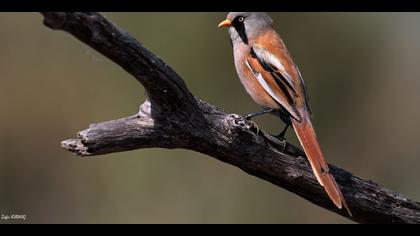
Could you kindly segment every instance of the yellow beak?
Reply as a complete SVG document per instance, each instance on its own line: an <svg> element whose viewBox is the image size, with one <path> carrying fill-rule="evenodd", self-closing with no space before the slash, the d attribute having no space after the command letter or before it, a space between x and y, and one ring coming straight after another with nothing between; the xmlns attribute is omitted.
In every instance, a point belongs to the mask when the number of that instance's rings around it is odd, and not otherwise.
<svg viewBox="0 0 420 236"><path fill-rule="evenodd" d="M223 21L218 25L218 28L223 27L227 27L232 26L232 24L231 20L227 19Z"/></svg>

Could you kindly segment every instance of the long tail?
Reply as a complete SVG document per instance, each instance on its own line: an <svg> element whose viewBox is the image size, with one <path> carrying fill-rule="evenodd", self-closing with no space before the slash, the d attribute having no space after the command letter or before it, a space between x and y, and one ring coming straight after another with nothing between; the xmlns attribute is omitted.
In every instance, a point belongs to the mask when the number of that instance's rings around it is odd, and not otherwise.
<svg viewBox="0 0 420 236"><path fill-rule="evenodd" d="M317 140L315 132L309 117L306 113L301 122L300 122L292 118L292 123L295 131L300 142L306 154L315 175L319 183L323 186L329 197L340 210L344 205L350 216L352 215L338 186L333 176L329 171L328 165L324 158L323 154Z"/></svg>

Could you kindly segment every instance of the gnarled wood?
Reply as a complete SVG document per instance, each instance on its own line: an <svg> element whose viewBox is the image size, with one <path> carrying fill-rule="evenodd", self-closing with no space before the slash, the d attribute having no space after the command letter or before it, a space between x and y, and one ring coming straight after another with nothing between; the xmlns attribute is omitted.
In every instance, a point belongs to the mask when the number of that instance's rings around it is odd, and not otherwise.
<svg viewBox="0 0 420 236"><path fill-rule="evenodd" d="M131 117L91 125L88 129L81 131L75 139L70 139L62 142L62 147L80 156L90 156L150 147L190 149L203 153L240 168L250 174L266 180L298 195L317 205L361 223L420 223L420 204L408 199L373 182L361 179L342 169L330 165L332 172L341 188L353 215L352 219L342 210L335 208L326 195L322 187L318 184L302 151L284 141L280 141L263 132L255 124L236 114L227 114L221 110L195 97L190 93L182 79L166 64L125 32L118 28L98 13L78 13L44 12L44 24L50 28L64 30L98 51L119 65L132 75L145 87L148 98L141 106L139 113Z"/></svg>

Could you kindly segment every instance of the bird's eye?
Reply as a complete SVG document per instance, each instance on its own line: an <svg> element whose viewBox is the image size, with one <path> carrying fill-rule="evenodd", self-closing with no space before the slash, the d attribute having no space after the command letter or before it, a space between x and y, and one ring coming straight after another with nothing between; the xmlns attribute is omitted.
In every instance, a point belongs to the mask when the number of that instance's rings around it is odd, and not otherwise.
<svg viewBox="0 0 420 236"><path fill-rule="evenodd" d="M238 17L238 21L240 22L244 22L244 17L240 16L242 17Z"/></svg>

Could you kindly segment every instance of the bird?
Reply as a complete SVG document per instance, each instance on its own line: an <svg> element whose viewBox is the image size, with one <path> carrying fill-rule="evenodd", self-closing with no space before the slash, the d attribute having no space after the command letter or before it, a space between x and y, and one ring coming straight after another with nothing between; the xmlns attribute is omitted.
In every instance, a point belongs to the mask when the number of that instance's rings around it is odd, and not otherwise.
<svg viewBox="0 0 420 236"><path fill-rule="evenodd" d="M351 217L351 212L336 181L330 171L317 139L314 127L311 121L311 110L307 91L301 74L279 34L275 31L272 18L265 12L230 12L218 27L227 27L230 37L233 50L235 68L239 78L246 91L257 104L263 107L262 111L249 114L245 118L249 120L260 115L271 113L278 116L286 125L282 132L275 137L283 139L288 127L292 126L306 155L316 179L325 190L328 196L336 207L340 209L344 206Z"/></svg>

